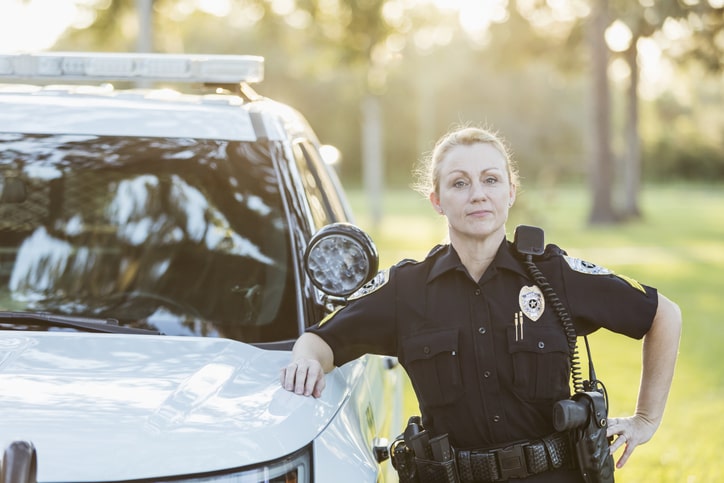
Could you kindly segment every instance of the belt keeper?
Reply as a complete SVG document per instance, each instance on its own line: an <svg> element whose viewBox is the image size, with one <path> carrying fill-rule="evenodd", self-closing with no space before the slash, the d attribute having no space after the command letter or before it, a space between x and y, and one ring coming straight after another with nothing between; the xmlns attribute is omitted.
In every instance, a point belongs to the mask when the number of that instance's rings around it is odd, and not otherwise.
<svg viewBox="0 0 724 483"><path fill-rule="evenodd" d="M560 468L563 464L563 459L560 451L556 447L556 445L552 438L546 437L542 440L546 449L551 466L555 469Z"/></svg>
<svg viewBox="0 0 724 483"><path fill-rule="evenodd" d="M456 455L456 460L458 467L458 471L463 481L469 480L473 480L473 475L471 461L471 453L468 451L458 451Z"/></svg>

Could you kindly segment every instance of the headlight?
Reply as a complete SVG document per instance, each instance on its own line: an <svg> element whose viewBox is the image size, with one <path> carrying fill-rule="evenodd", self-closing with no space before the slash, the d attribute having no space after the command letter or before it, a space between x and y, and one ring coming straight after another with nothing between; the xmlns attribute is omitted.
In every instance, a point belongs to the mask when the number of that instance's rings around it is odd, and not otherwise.
<svg viewBox="0 0 724 483"><path fill-rule="evenodd" d="M210 474L199 475L195 477L164 478L160 481L177 483L199 483L203 482L226 483L310 483L312 479L311 474L312 468L311 445L297 452L280 459L246 468Z"/></svg>
<svg viewBox="0 0 724 483"><path fill-rule="evenodd" d="M312 237L305 253L305 263L307 272L316 287L328 294L339 297L344 297L353 293L361 287L376 274L378 267L378 256L376 248L367 234L356 226L346 223L335 223L326 226L320 230Z"/></svg>

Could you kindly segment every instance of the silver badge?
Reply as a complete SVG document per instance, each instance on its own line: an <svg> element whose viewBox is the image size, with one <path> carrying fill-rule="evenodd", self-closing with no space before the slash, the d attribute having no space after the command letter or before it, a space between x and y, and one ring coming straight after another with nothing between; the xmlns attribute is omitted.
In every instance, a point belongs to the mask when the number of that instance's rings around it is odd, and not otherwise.
<svg viewBox="0 0 724 483"><path fill-rule="evenodd" d="M608 269L584 260L567 256L564 256L564 258L570 267L575 271L582 273L596 275L608 275L613 273Z"/></svg>
<svg viewBox="0 0 724 483"><path fill-rule="evenodd" d="M543 313L545 308L545 303L542 291L541 291L538 286L525 286L521 288L519 295L519 303L521 311L532 321L537 321Z"/></svg>

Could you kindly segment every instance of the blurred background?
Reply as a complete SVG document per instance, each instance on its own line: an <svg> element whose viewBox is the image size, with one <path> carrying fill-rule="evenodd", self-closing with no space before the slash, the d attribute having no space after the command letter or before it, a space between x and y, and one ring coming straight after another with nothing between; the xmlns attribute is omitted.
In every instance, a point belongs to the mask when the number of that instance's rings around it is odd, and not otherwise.
<svg viewBox="0 0 724 483"><path fill-rule="evenodd" d="M408 186L413 165L430 150L436 139L454 125L465 122L497 129L510 144L523 176L524 186L547 187L563 182L587 183L592 204L586 216L588 223L614 223L642 216L639 196L643 180L693 180L716 182L724 180L724 0L0 0L0 51L69 50L252 54L266 57L266 77L258 92L298 107L309 119L323 143L334 144L343 154L338 170L347 188L365 187L374 224L382 217L382 194L389 188Z"/></svg>
<svg viewBox="0 0 724 483"><path fill-rule="evenodd" d="M255 87L260 93L298 108L308 119L322 142L336 146L342 154L337 167L361 226L372 233L384 268L403 258L421 258L447 234L444 222L411 187L413 167L431 150L437 138L458 124L488 126L505 137L521 170L523 189L511 213L508 230L520 223L544 226L547 241L558 243L570 253L655 286L683 308L684 329L676 375L663 424L651 442L639 448L623 470L617 471L616 482L724 482L720 450L724 445L724 359L720 356L724 332L724 145L724 0L0 0L0 51L123 51L263 55L266 60L265 82ZM602 332L590 337L598 376L605 381L611 400L610 416L630 415L635 409L641 354L641 342ZM409 392L408 412L417 412L415 397Z"/></svg>

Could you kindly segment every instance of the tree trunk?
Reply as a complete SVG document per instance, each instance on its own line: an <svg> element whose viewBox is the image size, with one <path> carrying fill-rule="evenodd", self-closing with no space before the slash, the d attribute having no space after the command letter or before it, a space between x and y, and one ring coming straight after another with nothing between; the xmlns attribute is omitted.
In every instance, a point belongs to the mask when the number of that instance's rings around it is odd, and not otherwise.
<svg viewBox="0 0 724 483"><path fill-rule="evenodd" d="M136 44L136 51L140 53L150 53L154 51L153 44L153 0L136 0L136 7L139 26ZM150 88L152 85L152 81L140 79L135 82L136 88Z"/></svg>
<svg viewBox="0 0 724 483"><path fill-rule="evenodd" d="M627 218L641 218L641 213L638 198L640 189L642 165L641 156L641 147L639 129L639 113L638 94L639 74L637 42L638 38L634 37L631 46L625 53L625 58L630 70L630 82L628 91L626 135L626 143L627 149L624 166L624 195L623 216Z"/></svg>
<svg viewBox="0 0 724 483"><path fill-rule="evenodd" d="M154 52L153 43L153 0L136 0L136 6L138 14L139 27L136 45L136 51L143 53Z"/></svg>
<svg viewBox="0 0 724 483"><path fill-rule="evenodd" d="M588 220L590 224L601 224L612 223L617 220L612 205L613 171L613 160L610 141L611 136L610 121L610 91L608 81L608 68L609 52L605 40L605 30L608 25L608 0L596 0L592 14L589 34L592 68L593 107L592 112L593 144L590 177L593 199L592 207Z"/></svg>

